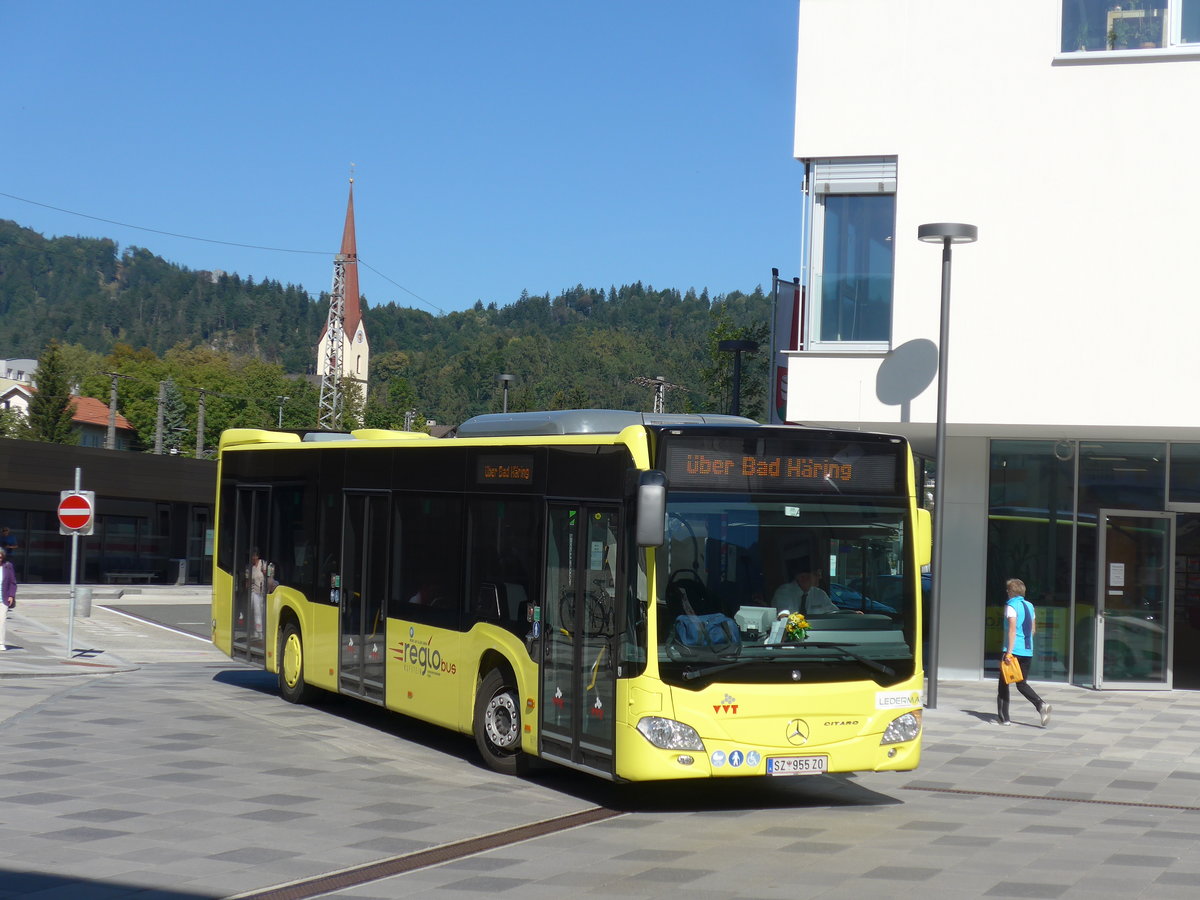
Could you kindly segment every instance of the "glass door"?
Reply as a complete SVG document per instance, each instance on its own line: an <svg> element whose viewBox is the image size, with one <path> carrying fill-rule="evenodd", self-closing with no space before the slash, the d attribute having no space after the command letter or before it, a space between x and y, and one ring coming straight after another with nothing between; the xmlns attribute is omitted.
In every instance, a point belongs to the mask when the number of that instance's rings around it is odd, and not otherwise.
<svg viewBox="0 0 1200 900"><path fill-rule="evenodd" d="M1175 524L1175 514L1167 512L1098 510L1099 536L1093 682L1098 689L1170 689L1172 685L1171 659Z"/></svg>
<svg viewBox="0 0 1200 900"><path fill-rule="evenodd" d="M390 496L382 493L346 492L345 497L343 532L343 569L340 580L340 691L379 703L384 702L384 671L387 652L384 604L388 581L389 514Z"/></svg>
<svg viewBox="0 0 1200 900"><path fill-rule="evenodd" d="M575 504L550 506L549 516L542 646L541 755L600 774L612 775L615 733L615 676L614 647L617 587L622 583L619 569L618 512L614 507Z"/></svg>
<svg viewBox="0 0 1200 900"><path fill-rule="evenodd" d="M269 488L244 486L237 489L233 564L234 580L232 636L232 656L265 665L265 625L266 569L261 554L267 550Z"/></svg>

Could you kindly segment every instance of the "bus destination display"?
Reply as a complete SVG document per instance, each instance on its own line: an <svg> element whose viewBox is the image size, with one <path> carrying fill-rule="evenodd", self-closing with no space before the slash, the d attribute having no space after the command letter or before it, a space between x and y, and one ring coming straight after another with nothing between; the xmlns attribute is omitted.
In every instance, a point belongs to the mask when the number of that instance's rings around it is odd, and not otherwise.
<svg viewBox="0 0 1200 900"><path fill-rule="evenodd" d="M708 490L793 491L812 493L882 493L896 491L899 453L896 445L847 444L834 447L823 442L801 446L794 442L774 441L754 442L749 448L740 440L711 438L668 442L663 467L671 487Z"/></svg>
<svg viewBox="0 0 1200 900"><path fill-rule="evenodd" d="M533 456L497 455L479 456L477 472L478 484L532 485L533 477Z"/></svg>

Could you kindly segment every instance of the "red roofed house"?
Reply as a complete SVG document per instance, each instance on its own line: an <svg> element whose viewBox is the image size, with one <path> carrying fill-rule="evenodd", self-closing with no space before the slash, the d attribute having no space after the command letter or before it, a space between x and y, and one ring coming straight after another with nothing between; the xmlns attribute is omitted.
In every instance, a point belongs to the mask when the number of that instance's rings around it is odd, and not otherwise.
<svg viewBox="0 0 1200 900"><path fill-rule="evenodd" d="M107 447L107 437L109 421L109 408L103 401L87 397L71 397L71 404L73 413L72 422L80 438L79 442L80 446L103 448ZM123 415L117 413L115 417L115 431L116 445L114 449L129 450L136 433L135 429Z"/></svg>

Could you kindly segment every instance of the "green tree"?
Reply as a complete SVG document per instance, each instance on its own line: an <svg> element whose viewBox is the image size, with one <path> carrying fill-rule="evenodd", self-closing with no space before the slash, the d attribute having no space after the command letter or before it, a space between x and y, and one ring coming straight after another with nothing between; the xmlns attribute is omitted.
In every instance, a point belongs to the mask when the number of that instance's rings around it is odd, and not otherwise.
<svg viewBox="0 0 1200 900"><path fill-rule="evenodd" d="M726 340L747 340L757 342L760 348L755 353L741 352L740 393L740 415L763 421L768 382L769 327L765 321L747 325L735 325L727 310L721 309L712 314L713 324L707 339L708 360L699 370L708 394L710 411L728 412L731 408L733 386L734 353L719 350L719 342Z"/></svg>
<svg viewBox="0 0 1200 900"><path fill-rule="evenodd" d="M72 408L70 391L58 342L52 340L46 347L39 359L36 377L37 389L30 401L27 419L31 438L40 441L58 444L77 444L78 438L72 427Z"/></svg>
<svg viewBox="0 0 1200 900"><path fill-rule="evenodd" d="M188 423L188 410L181 390L173 379L169 378L165 381L163 423L163 447L166 453L177 453L191 430Z"/></svg>
<svg viewBox="0 0 1200 900"><path fill-rule="evenodd" d="M0 409L0 438L26 439L28 435L28 429L23 412L15 408L5 407Z"/></svg>

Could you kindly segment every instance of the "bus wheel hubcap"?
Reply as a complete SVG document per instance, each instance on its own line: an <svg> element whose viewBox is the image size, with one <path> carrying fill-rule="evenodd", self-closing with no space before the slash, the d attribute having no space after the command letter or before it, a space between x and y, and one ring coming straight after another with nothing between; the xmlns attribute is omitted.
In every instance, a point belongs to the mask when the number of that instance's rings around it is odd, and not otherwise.
<svg viewBox="0 0 1200 900"><path fill-rule="evenodd" d="M286 683L290 686L296 686L300 669L300 651L299 642L294 635L289 637L285 647L284 656L284 676Z"/></svg>
<svg viewBox="0 0 1200 900"><path fill-rule="evenodd" d="M515 745L519 737L519 717L516 705L510 693L506 691L493 697L487 707L485 718L485 729L491 742L501 749L509 749Z"/></svg>

